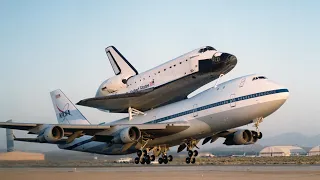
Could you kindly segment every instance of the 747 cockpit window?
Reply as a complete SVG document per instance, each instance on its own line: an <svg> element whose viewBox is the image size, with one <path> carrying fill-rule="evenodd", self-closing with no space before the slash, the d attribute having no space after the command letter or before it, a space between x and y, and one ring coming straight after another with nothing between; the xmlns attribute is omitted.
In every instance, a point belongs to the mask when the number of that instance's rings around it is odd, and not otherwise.
<svg viewBox="0 0 320 180"><path fill-rule="evenodd" d="M257 76L259 77L254 77L252 80L252 81L260 79L268 79L264 76Z"/></svg>
<svg viewBox="0 0 320 180"><path fill-rule="evenodd" d="M197 52L201 53L203 53L207 51L217 50L215 49L214 48L210 46L206 46L205 48L202 48Z"/></svg>

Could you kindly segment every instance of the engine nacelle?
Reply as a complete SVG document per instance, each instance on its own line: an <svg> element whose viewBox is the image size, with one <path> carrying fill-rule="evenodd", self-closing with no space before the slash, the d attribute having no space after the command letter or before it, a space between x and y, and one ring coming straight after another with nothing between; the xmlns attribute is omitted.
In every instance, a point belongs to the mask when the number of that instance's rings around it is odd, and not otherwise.
<svg viewBox="0 0 320 180"><path fill-rule="evenodd" d="M227 137L224 143L224 144L229 145L244 145L252 141L252 132L249 130L239 130L235 132Z"/></svg>
<svg viewBox="0 0 320 180"><path fill-rule="evenodd" d="M63 138L64 136L64 132L63 128L62 128L59 126L51 126L49 127L48 127L44 130L43 134L39 135L38 138L39 142L44 142L42 143L48 142L52 143L57 141Z"/></svg>
<svg viewBox="0 0 320 180"><path fill-rule="evenodd" d="M124 144L133 142L139 140L141 136L141 132L137 127L131 126L133 127L127 127L123 129L122 129L116 134L112 140L112 143L119 144Z"/></svg>
<svg viewBox="0 0 320 180"><path fill-rule="evenodd" d="M103 95L107 95L107 94L116 92L121 89L127 87L126 83L126 79L121 75L117 75L110 78L103 82L99 88L98 93L100 90L102 96Z"/></svg>
<svg viewBox="0 0 320 180"><path fill-rule="evenodd" d="M262 134L260 131L258 135L258 132L254 131L251 131L252 135L252 137L251 141L246 143L245 145L253 144L257 142L257 140L262 138Z"/></svg>

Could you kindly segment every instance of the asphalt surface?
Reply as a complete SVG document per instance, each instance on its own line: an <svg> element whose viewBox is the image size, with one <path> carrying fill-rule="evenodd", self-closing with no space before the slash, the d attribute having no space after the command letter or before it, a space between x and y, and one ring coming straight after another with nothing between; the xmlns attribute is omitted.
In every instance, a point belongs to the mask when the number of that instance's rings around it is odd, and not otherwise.
<svg viewBox="0 0 320 180"><path fill-rule="evenodd" d="M219 171L226 172L231 171L235 172L262 171L276 172L277 171L311 171L320 172L320 165L279 165L271 166L273 165L263 166L265 165L247 166L243 165L237 166L203 166L205 165L200 166L194 165L195 166L189 165L180 166L170 165L156 165L152 166L144 165L133 165L131 166L126 166L122 167L118 166L114 167L98 167L64 168L56 167L58 168L46 168L48 167L38 168L40 167L34 168L27 167L25 168L21 167L17 168L0 168L0 172L5 171L31 171L35 172L42 171L65 172L69 172L73 171L80 172L162 172L177 171L181 172L186 171L188 172L193 171Z"/></svg>
<svg viewBox="0 0 320 180"><path fill-rule="evenodd" d="M181 179L185 180L206 179L222 179L227 180L231 179L244 180L253 179L257 180L270 179L285 179L320 180L320 166L311 166L307 165L299 166L294 165L280 166L172 166L148 166L138 165L140 166L112 167L86 168L16 168L0 168L0 179L9 180L39 180L74 179L78 180L111 179L150 180L148 179L159 180L168 179L176 180Z"/></svg>

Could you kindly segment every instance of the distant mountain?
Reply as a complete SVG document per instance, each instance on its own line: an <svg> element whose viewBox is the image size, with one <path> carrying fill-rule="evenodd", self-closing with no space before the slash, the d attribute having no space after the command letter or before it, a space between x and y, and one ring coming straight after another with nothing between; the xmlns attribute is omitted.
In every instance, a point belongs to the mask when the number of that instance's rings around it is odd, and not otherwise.
<svg viewBox="0 0 320 180"><path fill-rule="evenodd" d="M300 133L284 133L273 137L267 138L262 138L262 139L258 141L258 143L264 146L283 145L296 145L302 147L313 147L319 145L320 145L320 134L315 136L307 136Z"/></svg>

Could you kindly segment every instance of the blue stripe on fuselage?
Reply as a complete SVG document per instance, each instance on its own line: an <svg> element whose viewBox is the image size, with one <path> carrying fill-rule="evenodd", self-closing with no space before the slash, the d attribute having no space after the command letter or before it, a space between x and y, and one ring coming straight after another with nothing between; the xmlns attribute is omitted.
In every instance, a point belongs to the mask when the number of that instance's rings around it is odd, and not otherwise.
<svg viewBox="0 0 320 180"><path fill-rule="evenodd" d="M231 99L225 100L211 104L199 107L182 112L168 116L151 121L144 123L146 124L159 123L165 121L182 116L190 114L196 112L220 106L234 102L237 102L245 100L263 96L280 93L287 92L289 92L288 89L277 89L279 90L274 90L256 93L243 96Z"/></svg>

